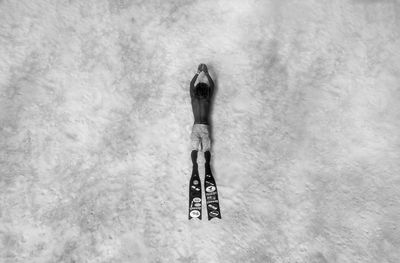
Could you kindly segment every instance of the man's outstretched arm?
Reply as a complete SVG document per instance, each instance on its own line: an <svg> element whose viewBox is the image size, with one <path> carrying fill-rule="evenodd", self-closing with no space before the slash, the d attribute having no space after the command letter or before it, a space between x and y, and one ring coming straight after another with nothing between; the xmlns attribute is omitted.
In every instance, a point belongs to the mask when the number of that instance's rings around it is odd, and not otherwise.
<svg viewBox="0 0 400 263"><path fill-rule="evenodd" d="M194 85L199 75L199 72L197 72L192 79L190 83L190 93L191 99L194 95L194 87L195 89Z"/></svg>
<svg viewBox="0 0 400 263"><path fill-rule="evenodd" d="M211 77L208 72L209 71L204 71L209 83L210 91L210 99L213 95L214 87L214 83Z"/></svg>

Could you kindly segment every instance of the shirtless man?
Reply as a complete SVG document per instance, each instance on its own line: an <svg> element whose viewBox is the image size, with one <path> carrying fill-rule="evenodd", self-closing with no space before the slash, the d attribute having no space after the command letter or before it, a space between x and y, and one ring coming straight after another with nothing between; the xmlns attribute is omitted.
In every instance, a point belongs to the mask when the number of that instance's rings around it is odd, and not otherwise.
<svg viewBox="0 0 400 263"><path fill-rule="evenodd" d="M210 157L211 159L210 149L211 145L209 123L209 115L211 100L213 94L214 88L214 83L210 76L208 72L207 66L204 64L199 64L197 72L193 78L190 83L190 91L191 101L194 118L194 124L192 128L191 139L192 145L192 149L191 156L193 164L193 169L197 169L197 155L199 148L204 152L205 159L206 161L205 166L206 170L206 174L210 174ZM200 82L196 86L194 85L201 71L203 71L208 80L208 84Z"/></svg>
<svg viewBox="0 0 400 263"><path fill-rule="evenodd" d="M208 220L215 218L221 219L221 215L219 203L217 187L213 176L211 172L210 163L211 153L210 155L211 140L210 142L209 116L211 100L214 89L214 83L210 76L206 64L200 64L197 72L190 83L190 89L191 101L194 118L194 123L191 136L192 148L191 156L193 164L193 168L189 186L189 219L195 218L202 219L202 195L200 178L198 173L197 156L199 148L204 152L205 162L205 170L204 185L207 208ZM200 82L195 87L195 83L199 75L203 71L208 80L208 84Z"/></svg>

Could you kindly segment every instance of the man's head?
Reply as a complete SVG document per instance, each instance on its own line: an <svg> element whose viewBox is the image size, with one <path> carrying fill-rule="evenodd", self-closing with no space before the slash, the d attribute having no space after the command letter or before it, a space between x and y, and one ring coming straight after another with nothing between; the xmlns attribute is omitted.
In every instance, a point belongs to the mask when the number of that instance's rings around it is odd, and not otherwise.
<svg viewBox="0 0 400 263"><path fill-rule="evenodd" d="M209 88L207 84L205 83L198 83L195 88L195 96L199 98L207 98L209 94Z"/></svg>

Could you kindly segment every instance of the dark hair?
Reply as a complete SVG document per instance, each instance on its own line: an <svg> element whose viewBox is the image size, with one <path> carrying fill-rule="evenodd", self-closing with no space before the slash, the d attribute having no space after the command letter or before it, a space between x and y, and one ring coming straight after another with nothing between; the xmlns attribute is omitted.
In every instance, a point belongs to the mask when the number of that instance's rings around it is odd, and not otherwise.
<svg viewBox="0 0 400 263"><path fill-rule="evenodd" d="M207 84L205 83L198 83L195 88L195 95L196 97L200 97L207 98L209 94L209 88Z"/></svg>

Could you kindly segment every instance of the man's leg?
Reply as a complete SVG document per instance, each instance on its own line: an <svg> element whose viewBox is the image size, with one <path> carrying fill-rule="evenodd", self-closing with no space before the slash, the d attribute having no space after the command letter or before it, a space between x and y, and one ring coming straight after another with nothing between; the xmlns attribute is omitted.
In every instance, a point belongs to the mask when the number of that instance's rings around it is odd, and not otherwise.
<svg viewBox="0 0 400 263"><path fill-rule="evenodd" d="M197 128L195 124L192 129L191 140L192 145L191 158L193 164L192 173L190 178L189 187L189 212L188 219L197 218L201 220L202 216L201 214L202 210L202 190L198 169L197 159L199 143L200 143L200 138L198 135Z"/></svg>
<svg viewBox="0 0 400 263"><path fill-rule="evenodd" d="M191 154L192 164L193 162L192 174L196 172L197 172L198 168L197 159L198 151L196 150L192 150Z"/></svg>
<svg viewBox="0 0 400 263"><path fill-rule="evenodd" d="M191 139L192 149L191 156L193 167L192 174L196 172L197 172L198 168L197 159L198 150L200 143L200 137L198 131L198 127L195 125L194 124L192 128Z"/></svg>
<svg viewBox="0 0 400 263"><path fill-rule="evenodd" d="M209 126L207 125L203 125L199 128L201 129L199 133L201 138L202 148L202 150L203 152L210 151L211 147L211 141L209 131Z"/></svg>
<svg viewBox="0 0 400 263"><path fill-rule="evenodd" d="M206 175L209 174L211 174L210 162L211 156L210 149L211 151L211 141L209 133L209 126L204 126L202 130L202 134L201 136L203 149L202 147L203 152L204 150L205 164L205 171Z"/></svg>
<svg viewBox="0 0 400 263"><path fill-rule="evenodd" d="M205 174L207 175L211 174L211 170L210 163L211 155L210 151L206 151L205 153L204 151L205 163Z"/></svg>

